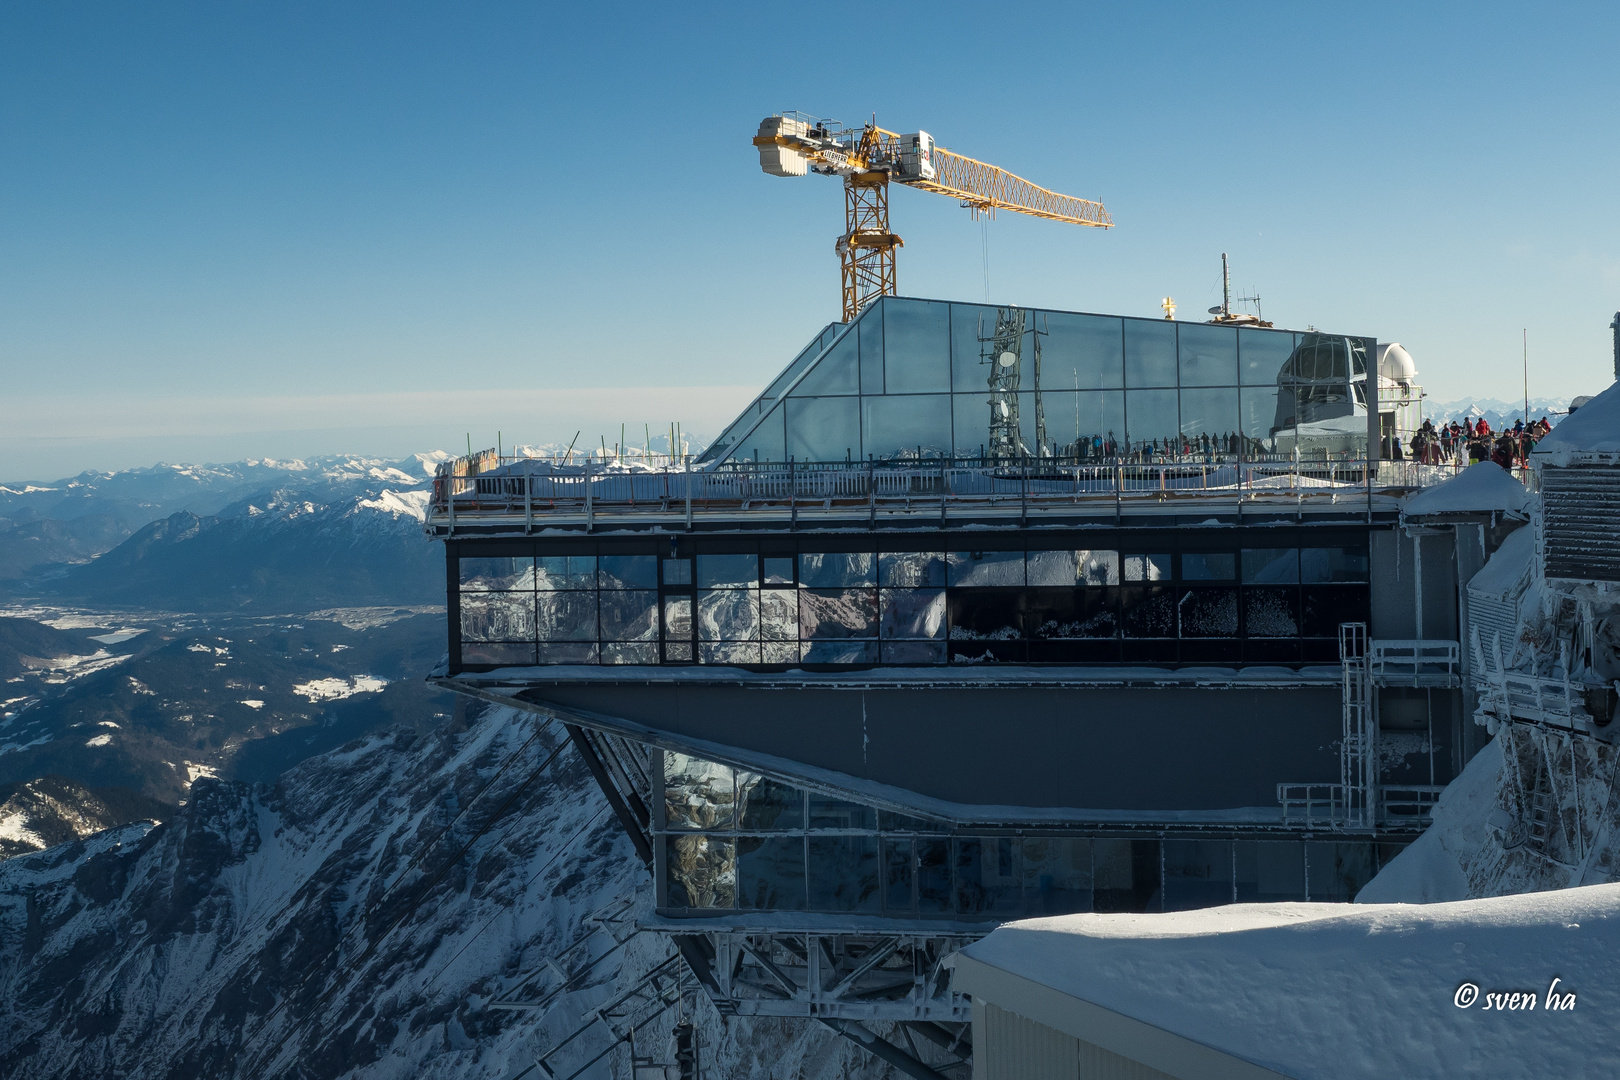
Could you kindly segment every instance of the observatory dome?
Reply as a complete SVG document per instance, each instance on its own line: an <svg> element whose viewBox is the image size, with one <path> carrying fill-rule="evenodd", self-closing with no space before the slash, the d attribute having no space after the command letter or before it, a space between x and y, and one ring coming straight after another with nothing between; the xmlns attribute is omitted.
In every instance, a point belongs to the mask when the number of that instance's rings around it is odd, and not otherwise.
<svg viewBox="0 0 1620 1080"><path fill-rule="evenodd" d="M1379 363L1378 368L1380 377L1403 384L1411 384L1415 379L1417 374L1414 362L1409 353L1398 342L1379 345Z"/></svg>

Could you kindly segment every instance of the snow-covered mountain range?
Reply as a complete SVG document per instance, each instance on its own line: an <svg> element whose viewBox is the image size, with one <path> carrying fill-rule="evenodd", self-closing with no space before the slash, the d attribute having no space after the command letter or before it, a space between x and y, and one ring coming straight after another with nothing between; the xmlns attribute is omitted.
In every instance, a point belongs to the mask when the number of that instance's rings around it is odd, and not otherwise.
<svg viewBox="0 0 1620 1080"><path fill-rule="evenodd" d="M270 786L199 780L186 807L162 825L134 824L0 864L0 998L9 1004L0 1039L0 1075L85 1080L113 1077L323 1077L500 1080L518 1075L590 1017L596 1005L668 958L666 940L633 933L633 917L609 934L591 916L647 898L647 876L563 731L502 709L488 709L469 723L423 735L383 732L295 767ZM874 1080L884 1069L818 1024L717 1016L704 999L694 1005L706 1076ZM613 1042L598 1023L549 1061L561 1076ZM648 1019L636 1032L637 1051L665 1054L673 1011ZM598 961L567 989L548 961L573 974L582 955ZM542 1001L559 990L544 1010L497 1009L496 1000ZM621 1045L603 1064L627 1076L627 1052Z"/></svg>

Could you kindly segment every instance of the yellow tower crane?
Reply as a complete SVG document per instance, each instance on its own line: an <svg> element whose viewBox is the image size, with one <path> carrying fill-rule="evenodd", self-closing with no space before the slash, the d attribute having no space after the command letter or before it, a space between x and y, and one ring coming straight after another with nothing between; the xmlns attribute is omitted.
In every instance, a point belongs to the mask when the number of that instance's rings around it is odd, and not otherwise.
<svg viewBox="0 0 1620 1080"><path fill-rule="evenodd" d="M895 249L904 244L889 226L888 187L890 181L955 198L976 214L1007 210L1066 223L1103 228L1112 227L1112 219L1100 202L1059 194L1035 185L1007 171L940 148L928 133L896 134L871 124L847 130L836 122L791 111L765 118L753 142L759 150L762 170L774 176L802 176L811 171L845 178L846 230L835 243L841 266L843 322L850 322L873 298L896 294Z"/></svg>

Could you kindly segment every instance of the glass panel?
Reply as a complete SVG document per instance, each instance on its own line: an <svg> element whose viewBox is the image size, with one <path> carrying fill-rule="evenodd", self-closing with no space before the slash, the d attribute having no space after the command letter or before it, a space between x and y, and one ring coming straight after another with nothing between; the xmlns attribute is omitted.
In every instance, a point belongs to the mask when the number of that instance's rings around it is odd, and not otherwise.
<svg viewBox="0 0 1620 1080"><path fill-rule="evenodd" d="M880 910L879 877L879 840L874 836L811 836L808 840L809 907L813 910L874 912Z"/></svg>
<svg viewBox="0 0 1620 1080"><path fill-rule="evenodd" d="M657 587L657 557L652 555L607 555L599 559L598 580L602 589L651 589Z"/></svg>
<svg viewBox="0 0 1620 1080"><path fill-rule="evenodd" d="M1224 905L1233 903L1233 846L1231 841L1197 840L1165 840L1163 844L1164 910L1181 911Z"/></svg>
<svg viewBox="0 0 1620 1080"><path fill-rule="evenodd" d="M460 598L460 630L462 639L469 642L531 640L535 637L534 609L534 594L529 592L474 592L462 594Z"/></svg>
<svg viewBox="0 0 1620 1080"><path fill-rule="evenodd" d="M1235 386L1238 381L1237 337L1235 329L1231 327L1188 323L1179 323L1180 384L1183 388L1191 386Z"/></svg>
<svg viewBox="0 0 1620 1080"><path fill-rule="evenodd" d="M1300 553L1302 579L1306 582L1364 582L1368 580L1368 557L1365 550L1350 548L1303 548Z"/></svg>
<svg viewBox="0 0 1620 1080"><path fill-rule="evenodd" d="M954 641L1013 641L1021 638L1023 589L984 589L951 593L949 602L950 638Z"/></svg>
<svg viewBox="0 0 1620 1080"><path fill-rule="evenodd" d="M1064 914L1090 911L1092 907L1092 882L1091 843L1088 839L1026 837L1023 841L1023 857L1024 911L1029 914Z"/></svg>
<svg viewBox="0 0 1620 1080"><path fill-rule="evenodd" d="M1236 554L1231 552L1212 552L1194 553L1182 553L1181 560L1182 572L1181 576L1183 580L1234 580L1236 576Z"/></svg>
<svg viewBox="0 0 1620 1080"><path fill-rule="evenodd" d="M462 663L467 664L491 664L503 666L516 665L528 666L536 663L535 647L532 643L518 644L492 644L464 642L462 648Z"/></svg>
<svg viewBox="0 0 1620 1080"><path fill-rule="evenodd" d="M913 845L911 840L891 840L884 843L884 906L890 912L906 912L914 909L912 865L913 861Z"/></svg>
<svg viewBox="0 0 1620 1080"><path fill-rule="evenodd" d="M763 640L761 644L761 662L765 664L788 665L800 662L800 643L796 640Z"/></svg>
<svg viewBox="0 0 1620 1080"><path fill-rule="evenodd" d="M1112 588L1076 589L1031 589L1026 593L1027 623L1031 628L1031 637L1049 640L1097 639L1115 638L1118 634L1117 590Z"/></svg>
<svg viewBox="0 0 1620 1080"><path fill-rule="evenodd" d="M805 850L802 836L764 838L742 837L737 840L738 870L738 906L747 909L804 909L806 901L804 866Z"/></svg>
<svg viewBox="0 0 1620 1080"><path fill-rule="evenodd" d="M1081 558L1083 553L1075 550L1031 551L1027 554L1026 566L1027 583L1032 586L1073 586L1081 580Z"/></svg>
<svg viewBox="0 0 1620 1080"><path fill-rule="evenodd" d="M885 589L880 591L881 605L880 634L884 639L943 639L946 610L945 593L943 589Z"/></svg>
<svg viewBox="0 0 1620 1080"><path fill-rule="evenodd" d="M859 392L858 337L855 332L845 334L836 346L816 364L798 385L790 393L790 398L855 394Z"/></svg>
<svg viewBox="0 0 1620 1080"><path fill-rule="evenodd" d="M1022 842L1016 837L988 837L984 838L964 838L956 841L956 879L957 911L963 914L1015 914L1021 910L1022 868L1019 864L1022 851Z"/></svg>
<svg viewBox="0 0 1620 1080"><path fill-rule="evenodd" d="M809 827L813 830L876 830L876 810L869 806L812 792L808 794L809 812Z"/></svg>
<svg viewBox="0 0 1620 1080"><path fill-rule="evenodd" d="M663 751L664 802L666 827L674 829L705 829L728 828L734 824L733 772L730 767L672 751Z"/></svg>
<svg viewBox="0 0 1620 1080"><path fill-rule="evenodd" d="M1363 585L1309 585L1302 588L1302 613L1301 626L1303 635L1309 637L1336 638L1340 622L1364 622L1368 620L1369 599L1367 587Z"/></svg>
<svg viewBox="0 0 1620 1080"><path fill-rule="evenodd" d="M742 831L774 832L803 829L805 818L803 804L804 795L799 789L749 771L736 770L738 829Z"/></svg>
<svg viewBox="0 0 1620 1080"><path fill-rule="evenodd" d="M748 642L732 642L700 643L698 650L698 659L700 663L714 665L750 665L762 663L761 644L755 640Z"/></svg>
<svg viewBox="0 0 1620 1080"><path fill-rule="evenodd" d="M875 559L871 552L835 552L831 553L804 553L799 556L799 581L802 586L823 587L869 586L875 584Z"/></svg>
<svg viewBox="0 0 1620 1080"><path fill-rule="evenodd" d="M517 590L534 588L534 563L532 557L509 558L472 558L462 557L458 562L460 585L461 591Z"/></svg>
<svg viewBox="0 0 1620 1080"><path fill-rule="evenodd" d="M787 454L798 461L821 462L861 460L859 398L791 398L787 400L788 412Z"/></svg>
<svg viewBox="0 0 1620 1080"><path fill-rule="evenodd" d="M878 460L911 460L948 456L952 450L951 427L951 398L947 395L892 395L863 398L863 453Z"/></svg>
<svg viewBox="0 0 1620 1080"><path fill-rule="evenodd" d="M946 583L945 568L945 555L941 552L891 552L879 554L879 583L884 586L911 588L915 587L942 586Z"/></svg>
<svg viewBox="0 0 1620 1080"><path fill-rule="evenodd" d="M887 301L880 300L863 311L857 322L857 333L859 338L861 394L882 394L884 390L883 308Z"/></svg>
<svg viewBox="0 0 1620 1080"><path fill-rule="evenodd" d="M1177 595L1167 586L1150 586L1146 587L1127 587L1122 590L1122 617L1124 636L1132 638L1174 638L1177 632Z"/></svg>
<svg viewBox="0 0 1620 1080"><path fill-rule="evenodd" d="M1037 316L1037 327L1045 332L1042 341L1042 388L1054 390L1077 389L1084 390L1118 388L1123 386L1123 359L1122 320L1111 317L1040 312Z"/></svg>
<svg viewBox="0 0 1620 1080"><path fill-rule="evenodd" d="M794 560L793 556L781 557L768 557L763 558L763 579L766 584L794 584Z"/></svg>
<svg viewBox="0 0 1620 1080"><path fill-rule="evenodd" d="M881 645L882 662L886 664L909 665L942 664L946 658L945 643L939 642L908 640L884 641Z"/></svg>
<svg viewBox="0 0 1620 1080"><path fill-rule="evenodd" d="M1087 585L1117 585L1120 581L1120 568L1119 553L1109 550L1090 550L1078 552L1081 562L1081 582Z"/></svg>
<svg viewBox="0 0 1620 1080"><path fill-rule="evenodd" d="M1236 454L1238 448L1237 439L1240 425L1238 391L1234 389L1184 389L1180 394L1181 417L1181 434L1190 441L1194 453Z"/></svg>
<svg viewBox="0 0 1620 1080"><path fill-rule="evenodd" d="M790 641L796 642L799 638L798 599L796 592L789 590L767 589L760 595L761 627L762 640L775 642ZM797 648L790 659L797 660Z"/></svg>
<svg viewBox="0 0 1620 1080"><path fill-rule="evenodd" d="M1139 912L1161 910L1161 899L1159 890L1160 862L1157 840L1100 839L1093 841L1094 890L1095 910L1101 912Z"/></svg>
<svg viewBox="0 0 1620 1080"><path fill-rule="evenodd" d="M732 840L699 834L666 837L666 873L668 906L675 908L709 908L728 909L734 907L736 892L735 848Z"/></svg>
<svg viewBox="0 0 1620 1080"><path fill-rule="evenodd" d="M1124 356L1125 386L1130 387L1175 387L1177 383L1176 324L1167 320L1159 321L1126 318L1124 322Z"/></svg>
<svg viewBox="0 0 1620 1080"><path fill-rule="evenodd" d="M1296 637L1300 635L1298 589L1290 587L1249 586L1243 590L1243 598L1246 636L1253 638L1268 637Z"/></svg>
<svg viewBox="0 0 1620 1080"><path fill-rule="evenodd" d="M735 589L702 590L698 594L698 637L700 641L758 641L760 636L759 594L757 590Z"/></svg>
<svg viewBox="0 0 1620 1080"><path fill-rule="evenodd" d="M950 304L889 298L883 301L885 387L888 394L949 390L950 325Z"/></svg>
<svg viewBox="0 0 1620 1080"><path fill-rule="evenodd" d="M697 556L697 582L700 588L757 588L759 583L758 557L753 554L711 554Z"/></svg>
<svg viewBox="0 0 1620 1080"><path fill-rule="evenodd" d="M607 664L638 665L658 663L658 652L656 643L608 643L601 646L602 663Z"/></svg>
<svg viewBox="0 0 1620 1080"><path fill-rule="evenodd" d="M872 664L878 661L878 646L875 640L866 641L845 639L843 640L802 641L802 662L809 664Z"/></svg>
<svg viewBox="0 0 1620 1080"><path fill-rule="evenodd" d="M1047 391L1038 397L1041 407L1038 413L1034 409L1036 399L1032 395L1030 415L1023 419L1028 442L1035 443L1035 425L1038 415L1044 418L1046 437L1043 443L1053 456L1078 458L1083 461L1110 457L1109 445L1117 448L1123 442L1125 430L1125 394L1120 391L1093 391L1089 392Z"/></svg>
<svg viewBox="0 0 1620 1080"><path fill-rule="evenodd" d="M1241 392L1240 404L1241 408L1240 425L1248 455L1276 453L1275 435L1282 423L1278 415L1278 394L1276 386L1259 388L1244 388Z"/></svg>
<svg viewBox="0 0 1620 1080"><path fill-rule="evenodd" d="M741 440L730 456L730 460L763 462L768 461L782 462L786 460L784 426L787 407L782 403L777 403L758 427Z"/></svg>
<svg viewBox="0 0 1620 1080"><path fill-rule="evenodd" d="M1305 880L1303 845L1297 842L1263 842L1237 841L1235 847L1237 903L1300 901L1305 900Z"/></svg>
<svg viewBox="0 0 1620 1080"><path fill-rule="evenodd" d="M1274 386L1294 347L1294 335L1288 332L1246 328L1239 330L1239 358L1240 380L1243 385Z"/></svg>
<svg viewBox="0 0 1620 1080"><path fill-rule="evenodd" d="M875 589L800 589L799 596L800 637L806 639L845 638L876 637L877 610Z"/></svg>
<svg viewBox="0 0 1620 1080"><path fill-rule="evenodd" d="M598 620L597 595L594 590L575 592L542 592L537 594L536 611L536 637L542 641L593 641L597 639Z"/></svg>
<svg viewBox="0 0 1620 1080"><path fill-rule="evenodd" d="M947 557L948 584L954 587L969 586L1020 586L1024 584L1024 553L1019 551L950 552Z"/></svg>
<svg viewBox="0 0 1620 1080"><path fill-rule="evenodd" d="M657 637L657 592L649 590L625 591L605 590L600 594L601 639L608 641L654 641Z"/></svg>
<svg viewBox="0 0 1620 1080"><path fill-rule="evenodd" d="M989 455L991 410L1000 406L993 404L987 389L974 394L957 393L952 395L954 456L961 459L976 459Z"/></svg>
<svg viewBox="0 0 1620 1080"><path fill-rule="evenodd" d="M996 308L976 305L951 304L951 342L952 390L959 392L976 392L982 398L987 391L990 368L982 359L984 348L980 340L981 332L984 337L993 336L996 320Z"/></svg>
<svg viewBox="0 0 1620 1080"><path fill-rule="evenodd" d="M1129 554L1124 556L1124 572L1123 577L1126 582L1157 581L1168 581L1171 577L1172 558L1167 554Z"/></svg>
<svg viewBox="0 0 1620 1080"><path fill-rule="evenodd" d="M593 641L570 641L572 642L554 643L541 642L537 646L537 662L541 664L594 664L598 662L599 646Z"/></svg>
<svg viewBox="0 0 1620 1080"><path fill-rule="evenodd" d="M692 563L690 559L664 559L663 564L663 581L666 586L690 586L693 580Z"/></svg>
<svg viewBox="0 0 1620 1080"><path fill-rule="evenodd" d="M946 839L919 839L914 842L917 855L916 868L916 879L919 910L926 912L949 912L952 907L950 841Z"/></svg>
<svg viewBox="0 0 1620 1080"><path fill-rule="evenodd" d="M1242 554L1243 579L1245 583L1271 584L1294 583L1299 581L1298 549L1290 548L1274 549L1243 549Z"/></svg>
<svg viewBox="0 0 1620 1080"><path fill-rule="evenodd" d="M536 559L536 587L541 590L577 590L594 588L596 581L596 561L594 556L542 556Z"/></svg>
<svg viewBox="0 0 1620 1080"><path fill-rule="evenodd" d="M685 596L671 596L664 599L664 633L666 640L690 640L692 631L692 598Z"/></svg>
<svg viewBox="0 0 1620 1080"><path fill-rule="evenodd" d="M1179 443L1179 417L1177 395L1175 390L1137 390L1126 393L1126 423L1129 448L1138 453L1149 450L1153 459L1169 454L1173 445Z"/></svg>
<svg viewBox="0 0 1620 1080"><path fill-rule="evenodd" d="M1313 902L1349 902L1373 876L1373 847L1371 843L1307 842L1305 846L1308 881L1308 899Z"/></svg>

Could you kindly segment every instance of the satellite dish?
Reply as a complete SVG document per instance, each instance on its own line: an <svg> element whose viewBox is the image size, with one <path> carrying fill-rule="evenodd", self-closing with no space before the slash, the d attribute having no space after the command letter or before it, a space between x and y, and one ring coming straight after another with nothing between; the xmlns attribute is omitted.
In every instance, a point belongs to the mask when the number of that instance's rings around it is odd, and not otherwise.
<svg viewBox="0 0 1620 1080"><path fill-rule="evenodd" d="M1008 350L1000 354L998 358L998 362L1001 367L1009 368L1015 365L1018 361L1018 356Z"/></svg>
<svg viewBox="0 0 1620 1080"><path fill-rule="evenodd" d="M1005 418L1009 416L1009 410L1007 404L1004 402L997 402L1001 417ZM1011 354L1003 354L1007 356Z"/></svg>
<svg viewBox="0 0 1620 1080"><path fill-rule="evenodd" d="M1221 306L1215 306L1208 309L1208 314L1221 314L1223 310Z"/></svg>

